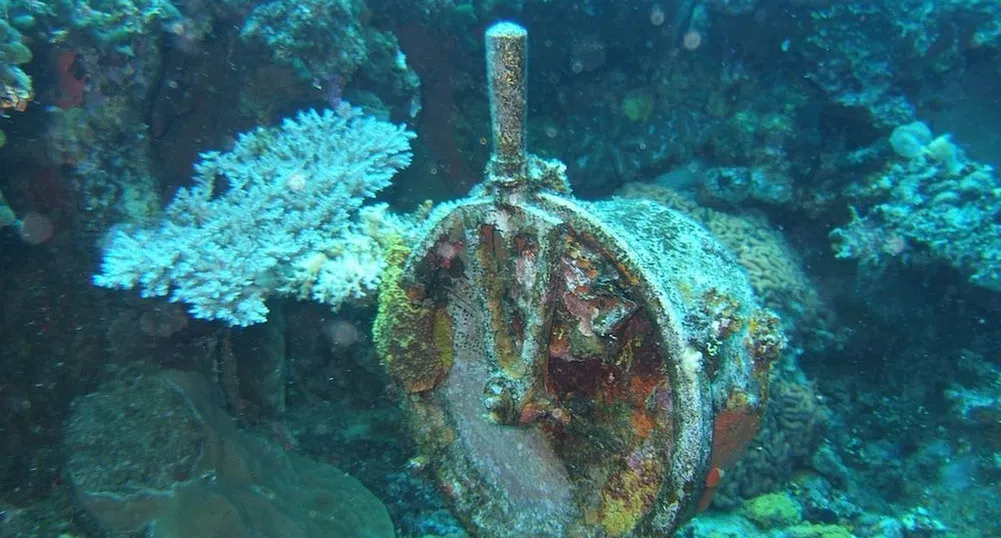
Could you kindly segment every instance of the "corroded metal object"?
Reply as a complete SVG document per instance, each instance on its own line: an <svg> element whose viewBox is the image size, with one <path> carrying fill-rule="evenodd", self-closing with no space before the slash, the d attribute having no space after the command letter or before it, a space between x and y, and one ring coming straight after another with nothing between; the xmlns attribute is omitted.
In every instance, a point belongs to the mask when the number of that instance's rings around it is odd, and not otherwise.
<svg viewBox="0 0 1001 538"><path fill-rule="evenodd" d="M384 365L406 394L406 407L422 453L417 460L428 464L456 513L474 536L487 537L665 537L707 503L719 479L757 430L766 397L768 368L784 344L777 318L757 305L746 276L733 257L697 223L652 201L619 199L590 203L572 198L562 164L533 157L525 152L525 29L510 23L499 23L486 32L494 146L485 181L468 198L436 208L430 216L426 234L413 249L395 248L384 278L374 334Z"/></svg>

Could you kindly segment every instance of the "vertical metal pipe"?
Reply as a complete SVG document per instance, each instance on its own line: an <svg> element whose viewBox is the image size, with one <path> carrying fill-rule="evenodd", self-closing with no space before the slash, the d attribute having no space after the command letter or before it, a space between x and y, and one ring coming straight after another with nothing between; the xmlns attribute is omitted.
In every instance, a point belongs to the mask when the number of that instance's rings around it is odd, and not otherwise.
<svg viewBox="0 0 1001 538"><path fill-rule="evenodd" d="M495 184L513 186L526 183L527 176L526 123L526 100L527 32L525 28L513 22L499 22L488 28L485 35L487 74L491 115L492 154L486 171L489 181Z"/></svg>

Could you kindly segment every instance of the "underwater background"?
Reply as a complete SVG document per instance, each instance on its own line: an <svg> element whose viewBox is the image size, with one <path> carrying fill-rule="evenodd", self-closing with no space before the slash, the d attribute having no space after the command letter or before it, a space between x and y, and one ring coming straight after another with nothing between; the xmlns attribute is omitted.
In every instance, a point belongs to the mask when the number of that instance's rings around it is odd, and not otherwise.
<svg viewBox="0 0 1001 538"><path fill-rule="evenodd" d="M0 537L467 537L454 490L437 485L412 434L407 389L392 380L373 329L399 245L417 245L433 206L466 196L484 179L492 144L483 37L487 26L506 19L528 29L528 149L542 158L562 160L574 195L585 202L622 198L657 201L702 224L744 270L759 303L777 313L787 342L771 367L765 412L740 461L713 478L711 502L675 534L687 537L1001 537L1001 192L1001 4L990 0L629 0L0 0ZM448 270L457 252L437 248L438 263ZM629 529L606 524L602 536L629 535Z"/></svg>

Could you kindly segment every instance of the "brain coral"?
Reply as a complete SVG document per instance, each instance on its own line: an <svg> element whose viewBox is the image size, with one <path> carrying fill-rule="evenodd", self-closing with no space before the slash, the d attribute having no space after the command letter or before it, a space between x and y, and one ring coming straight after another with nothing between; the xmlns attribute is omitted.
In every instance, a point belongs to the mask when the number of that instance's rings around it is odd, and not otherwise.
<svg viewBox="0 0 1001 538"><path fill-rule="evenodd" d="M798 380L786 379L773 375L765 416L761 429L735 467L727 472L713 500L715 505L724 508L731 508L739 504L742 498L747 499L775 490L792 477L796 470L809 464L810 458L822 440L828 416L827 408L818 397L812 385Z"/></svg>

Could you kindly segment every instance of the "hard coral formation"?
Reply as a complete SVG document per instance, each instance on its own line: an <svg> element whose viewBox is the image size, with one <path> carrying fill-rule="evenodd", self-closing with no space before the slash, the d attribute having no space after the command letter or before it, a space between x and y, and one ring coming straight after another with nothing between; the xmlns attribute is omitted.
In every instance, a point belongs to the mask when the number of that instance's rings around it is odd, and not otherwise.
<svg viewBox="0 0 1001 538"><path fill-rule="evenodd" d="M743 516L751 521L760 528L767 530L787 527L802 521L801 506L786 492L777 492L758 496L744 502L740 512Z"/></svg>
<svg viewBox="0 0 1001 538"><path fill-rule="evenodd" d="M873 123L880 127L891 127L914 120L915 108L909 97L913 90L909 85L921 80L933 82L953 65L961 64L969 48L997 50L1001 28L997 22L1001 13L996 2L974 0L970 1L920 2L831 2L829 6L809 11L810 31L800 52L806 61L807 77L828 94L830 100L846 107L858 107L870 115ZM884 28L896 28L897 32L880 32Z"/></svg>
<svg viewBox="0 0 1001 538"><path fill-rule="evenodd" d="M0 19L0 117L10 111L25 111L34 94L31 78L23 71L22 66L29 63L32 59L32 53L23 40L23 35L15 24L22 19L15 18L12 25L9 14ZM6 144L6 134L0 129L0 148ZM7 7L0 2L0 7Z"/></svg>
<svg viewBox="0 0 1001 538"><path fill-rule="evenodd" d="M56 0L51 3L50 13L61 21L71 21L68 32L84 34L94 45L128 55L134 54L139 39L144 39L167 22L181 19L181 11L169 0Z"/></svg>
<svg viewBox="0 0 1001 538"><path fill-rule="evenodd" d="M731 206L739 206L752 202L781 206L790 203L793 198L793 187L791 178L780 170L773 170L763 165L753 167L721 167L711 168L702 172L703 178L698 188L700 198L717 204L721 202Z"/></svg>
<svg viewBox="0 0 1001 538"><path fill-rule="evenodd" d="M358 298L376 288L384 262L380 240L394 234L402 234L406 225L386 213L386 206L363 206L365 201L387 186L396 172L410 164L409 142L414 135L403 127L365 116L361 111L344 103L336 110L302 112L295 120L287 119L280 128L261 129L242 135L230 153L206 152L197 168L196 185L179 191L167 209L164 220L153 227L123 227L111 233L101 270L93 281L100 286L125 289L140 288L143 296L170 296L172 301L188 303L195 318L220 319L232 325L244 326L265 321L268 310L265 304L267 297L278 293L311 298L336 308L349 297Z"/></svg>
<svg viewBox="0 0 1001 538"><path fill-rule="evenodd" d="M987 354L978 368L960 365L956 375L926 340L941 335L978 347L986 344L1000 283L996 172L984 164L996 158L996 127L982 111L993 112L1001 31L1001 3L990 0L868 2L824 0L690 0L648 3L535 0L261 0L0 0L0 142L6 155L40 154L36 138L21 135L44 124L47 160L64 169L84 214L68 238L85 245L111 221L142 221L159 211L158 193L171 191L186 173L190 159L177 159L167 127L177 126L183 138L223 145L227 133L244 127L226 116L224 99L243 100L242 115L264 125L292 108L321 97L329 103L360 87L412 97L417 85L399 45L380 25L437 27L405 51L448 49L448 60L430 53L425 63L444 91L423 96L443 128L428 139L432 145L464 140L435 171L459 169L469 154L483 153L481 71L467 54L479 54L480 24L500 14L515 14L533 28L533 61L551 68L531 91L545 98L529 134L540 147L569 160L575 182L603 195L629 179L654 177L715 204L756 207L809 233L824 232L849 204L858 210L834 235L838 257L860 259L863 267L892 265L892 271L867 274L897 293L842 295L836 307L850 309L857 333L873 332L884 343L849 350L835 359L812 364L848 381L839 413L871 405L822 449L832 470L812 459L817 473L835 482L879 488L877 503L895 494L882 485L907 482L905 490L962 530L1001 535L990 519L992 494L972 495L970 490L1001 477L998 375ZM827 310L783 236L762 218L709 210L674 200L723 239L747 269L757 290L799 334L824 328ZM816 446L825 418L812 386L775 380L763 431L739 467L725 471L716 500L725 506L778 486L808 460L806 446ZM379 265L383 242L364 239L305 256L287 274L291 283L275 293L335 303L342 292L330 262L352 257L356 276ZM18 353L0 389L26 418L24 428L46 432L39 400L21 396L55 384L53 362L20 360L34 353ZM939 535L946 532L918 510L902 518L907 524L871 526L835 506L842 492L832 489L803 510L823 512L823 522L850 521L861 536ZM49 336L60 309L73 314L93 301L64 301L64 293L51 293L53 302L28 310L6 301L4 313L20 313L16 349L38 347L24 326ZM425 387L451 360L448 324L419 319L427 345L443 351L409 387ZM121 322L122 329L168 334L180 327L183 315L161 319L148 313ZM780 531L783 536L849 536L847 527L803 523ZM506 423L519 420L510 394L500 385L487 410ZM622 499L612 499L604 515L608 528L623 529L634 515ZM357 212L371 239L392 219L381 207ZM7 177L2 187L20 213L33 209L17 178ZM13 272L9 288L58 290L60 282L40 287L33 274ZM854 277L848 263L816 265L831 279ZM62 249L52 251L53 267L79 267L81 259ZM698 536L754 536L753 529L721 526ZM869 389L857 370L879 364L879 386ZM355 372L312 379L312 383L356 384ZM39 443L17 433L17 411L13 411L8 445ZM13 458L30 463L32 482L48 482L26 450ZM729 316L705 328L721 336L734 329ZM650 418L639 413L629 422L636 431L650 433ZM923 363L898 346L909 341L930 358ZM941 365L934 375L913 377L914 365ZM9 206L0 204L0 226L18 221ZM710 368L721 346L709 341L704 358ZM404 303L405 292L382 302L387 312ZM915 114L955 136L936 136ZM184 354L149 348L156 361ZM710 304L709 313L727 313L726 298ZM445 266L457 246L443 244L440 259ZM922 435L903 430L904 421L920 423ZM28 492L6 469L3 482ZM90 325L59 325L68 336ZM966 331L950 313L982 328ZM875 443L872 432L881 430L894 439ZM986 289L970 292L957 274ZM915 405L917 393L933 394L927 405ZM34 260L12 255L18 266L31 267ZM164 162L182 172L159 176ZM353 286L371 288L375 281L355 278ZM190 126L200 121L213 126L197 134ZM663 171L698 169L679 178ZM268 273L255 284L277 284Z"/></svg>
<svg viewBox="0 0 1001 538"><path fill-rule="evenodd" d="M68 458L66 469L79 501L103 532L117 533L145 532L155 538L184 538L198 536L320 538L334 536L345 538L392 538L395 533L385 507L355 479L336 468L284 451L277 443L237 430L228 416L215 406L208 383L197 375L179 372L156 373L125 371L92 394L76 399L67 425L64 445Z"/></svg>
<svg viewBox="0 0 1001 538"><path fill-rule="evenodd" d="M380 30L370 24L372 13L363 0L272 0L258 5L251 11L240 32L246 42L265 47L277 64L291 68L301 80L323 90L333 100L338 99L343 88L362 71L368 80L384 87L393 97L411 100L411 104L419 108L417 101L418 77L410 67L395 37L391 32Z"/></svg>
<svg viewBox="0 0 1001 538"><path fill-rule="evenodd" d="M320 0L298 1L276 0L262 3L254 8L241 30L241 36L246 40L264 44L278 63L293 68L302 79L322 83L334 80L343 83L350 80L356 70L367 60L367 48L362 20L363 2L358 0L324 1Z"/></svg>
<svg viewBox="0 0 1001 538"><path fill-rule="evenodd" d="M851 222L830 233L837 257L858 259L871 266L878 266L895 255L918 263L922 257L910 256L914 251L924 251L934 260L947 264L967 275L971 283L993 290L1001 290L1001 231L995 223L1001 218L1001 183L991 166L965 159L957 148L944 136L932 140L929 129L909 124L894 131L890 141L900 158L889 162L883 171L873 178L866 194L871 208L861 215L853 209Z"/></svg>
<svg viewBox="0 0 1001 538"><path fill-rule="evenodd" d="M992 469L993 475L1001 475L1001 368L985 357L978 354L966 352L958 359L959 373L944 394L951 406L951 412L954 422L965 431L965 443L978 446L993 453L990 463L986 467Z"/></svg>
<svg viewBox="0 0 1001 538"><path fill-rule="evenodd" d="M790 478L797 469L808 466L813 453L821 441L827 420L827 410L810 384L785 379L778 376L771 382L768 402L760 431L733 469L725 473L719 490L714 498L714 505L724 508L734 507L742 498L749 498L772 491Z"/></svg>

